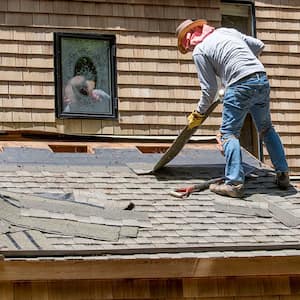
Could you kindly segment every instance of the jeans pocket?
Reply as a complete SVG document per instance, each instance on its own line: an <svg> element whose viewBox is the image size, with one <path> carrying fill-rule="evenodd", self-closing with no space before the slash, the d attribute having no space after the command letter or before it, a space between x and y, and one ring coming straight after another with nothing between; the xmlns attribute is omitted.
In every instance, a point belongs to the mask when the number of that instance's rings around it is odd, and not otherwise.
<svg viewBox="0 0 300 300"><path fill-rule="evenodd" d="M228 90L227 92L228 98L227 96L225 100L224 98L224 104L226 101L228 105L237 109L239 109L243 110L248 109L249 105L249 101L255 92L256 91L249 86L243 85L240 84L233 87Z"/></svg>

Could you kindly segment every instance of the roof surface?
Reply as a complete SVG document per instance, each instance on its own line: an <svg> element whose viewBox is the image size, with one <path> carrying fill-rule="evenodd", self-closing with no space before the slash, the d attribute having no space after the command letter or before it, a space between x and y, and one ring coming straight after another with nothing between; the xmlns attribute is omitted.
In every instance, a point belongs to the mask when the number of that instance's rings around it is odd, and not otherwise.
<svg viewBox="0 0 300 300"><path fill-rule="evenodd" d="M181 253L209 252L213 254L222 251L246 251L250 253L267 250L298 249L300 237L300 197L297 188L292 186L286 191L279 190L274 183L274 171L262 165L244 150L243 155L246 170L252 170L246 181L246 191L244 199L233 199L216 195L207 190L190 195L188 198L180 199L172 197L169 192L178 188L198 183L204 180L223 176L224 168L224 159L218 151L210 149L185 149L165 168L156 174L138 175L137 169L151 169L162 154L144 154L135 148L122 149L108 148L96 149L94 154L80 153L54 153L49 150L19 147L13 148L6 147L0 156L0 252L4 254L28 251L39 256L44 251L98 251L102 253L128 254Z"/></svg>

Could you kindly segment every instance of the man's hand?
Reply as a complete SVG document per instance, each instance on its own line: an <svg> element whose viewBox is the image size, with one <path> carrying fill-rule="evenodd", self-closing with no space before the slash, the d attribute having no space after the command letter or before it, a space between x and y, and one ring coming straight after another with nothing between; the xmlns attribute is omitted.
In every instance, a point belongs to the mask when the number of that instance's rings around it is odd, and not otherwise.
<svg viewBox="0 0 300 300"><path fill-rule="evenodd" d="M188 125L189 129L191 129L195 127L197 127L202 124L206 117L204 114L200 114L199 112L195 111L194 111L188 116L188 120L189 124Z"/></svg>

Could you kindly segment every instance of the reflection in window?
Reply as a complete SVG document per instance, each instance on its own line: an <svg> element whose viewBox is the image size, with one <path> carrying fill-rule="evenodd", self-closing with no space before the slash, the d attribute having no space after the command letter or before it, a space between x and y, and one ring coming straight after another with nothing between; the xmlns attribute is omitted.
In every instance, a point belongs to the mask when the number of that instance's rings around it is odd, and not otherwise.
<svg viewBox="0 0 300 300"><path fill-rule="evenodd" d="M79 75L81 75L85 77L86 79L91 80L95 82L97 82L97 73L96 68L91 58L85 56L79 58L75 65L74 74L74 76Z"/></svg>
<svg viewBox="0 0 300 300"><path fill-rule="evenodd" d="M110 107L110 96L99 87L97 85L97 73L96 68L91 58L85 56L79 58L75 65L74 72L74 76L68 83L65 89L64 102L64 106L63 111L68 113L73 112L88 112L91 110L99 110L104 112L108 112Z"/></svg>

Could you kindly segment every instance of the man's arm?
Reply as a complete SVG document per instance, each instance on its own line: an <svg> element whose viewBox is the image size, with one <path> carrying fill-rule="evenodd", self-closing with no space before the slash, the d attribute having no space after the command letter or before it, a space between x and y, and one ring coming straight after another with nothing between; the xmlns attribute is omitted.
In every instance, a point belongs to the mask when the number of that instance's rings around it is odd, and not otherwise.
<svg viewBox="0 0 300 300"><path fill-rule="evenodd" d="M241 34L242 38L247 44L248 46L256 57L258 57L261 53L263 50L265 45L264 44L261 40L255 38L244 34Z"/></svg>
<svg viewBox="0 0 300 300"><path fill-rule="evenodd" d="M198 103L197 107L197 111L201 113L201 114L205 114L206 111L215 98L218 88L218 86L215 72L211 64L204 55L197 54L193 56L193 57L196 67L200 84L202 95Z"/></svg>

